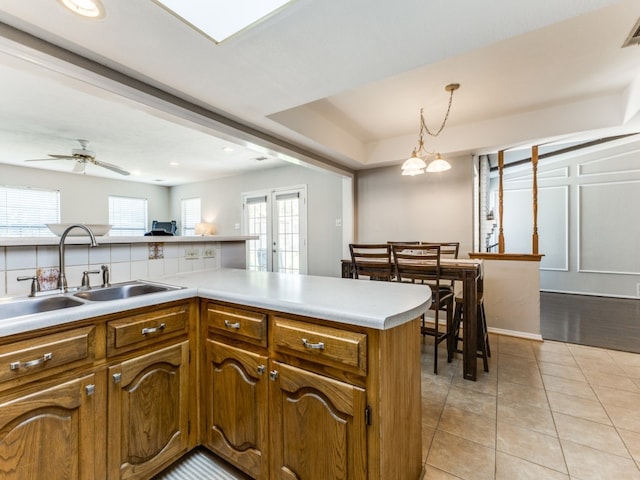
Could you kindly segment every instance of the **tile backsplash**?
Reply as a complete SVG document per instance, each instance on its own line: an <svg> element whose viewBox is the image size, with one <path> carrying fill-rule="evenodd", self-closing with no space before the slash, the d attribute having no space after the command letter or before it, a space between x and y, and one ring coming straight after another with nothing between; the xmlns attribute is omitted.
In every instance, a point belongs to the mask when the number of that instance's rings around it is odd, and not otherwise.
<svg viewBox="0 0 640 480"><path fill-rule="evenodd" d="M65 268L68 285L72 287L80 285L84 271L99 270L103 264L109 266L111 283L115 283L143 278L154 278L178 273L220 269L221 244L213 243L175 242L171 243L157 242L155 243L103 244L91 249L88 245L67 245L65 249ZM59 263L58 246L0 246L0 298L27 295L32 284L28 281L17 281L17 277L26 276L38 276L42 290L56 289ZM101 282L101 275L91 275L91 283L98 286Z"/></svg>

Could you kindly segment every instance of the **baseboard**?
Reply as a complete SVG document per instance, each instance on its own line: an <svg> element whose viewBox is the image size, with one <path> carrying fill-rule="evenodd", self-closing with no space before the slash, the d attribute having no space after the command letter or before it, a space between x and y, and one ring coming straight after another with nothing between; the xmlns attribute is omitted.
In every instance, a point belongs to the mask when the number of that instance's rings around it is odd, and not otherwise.
<svg viewBox="0 0 640 480"><path fill-rule="evenodd" d="M586 292L574 291L558 290L550 289L540 289L540 293L552 293L573 295L577 295L597 297L613 298L628 299L638 299L638 296L631 295L627 295L604 293Z"/></svg>
<svg viewBox="0 0 640 480"><path fill-rule="evenodd" d="M515 337L525 339L537 341L543 341L541 334L535 334L533 333L516 331L492 327L488 327L489 333L500 335Z"/></svg>
<svg viewBox="0 0 640 480"><path fill-rule="evenodd" d="M513 337L537 341L543 341L541 334L535 334L533 333L516 331L492 327L488 327L488 332L493 334ZM429 325L434 325L434 319L427 317L425 323ZM446 319L439 318L439 325L446 326Z"/></svg>

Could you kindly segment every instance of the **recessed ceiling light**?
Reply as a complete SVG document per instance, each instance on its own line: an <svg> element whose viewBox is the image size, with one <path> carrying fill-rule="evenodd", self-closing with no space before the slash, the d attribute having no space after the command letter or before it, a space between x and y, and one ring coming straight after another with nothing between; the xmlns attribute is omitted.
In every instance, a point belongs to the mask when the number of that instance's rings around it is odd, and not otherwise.
<svg viewBox="0 0 640 480"><path fill-rule="evenodd" d="M223 151L228 152L232 152L235 150L231 147L227 147L229 146L223 148Z"/></svg>
<svg viewBox="0 0 640 480"><path fill-rule="evenodd" d="M214 2L210 0L153 0L158 4L188 25L207 37L218 43L266 18L275 13L287 4L292 3L292 0L218 0Z"/></svg>
<svg viewBox="0 0 640 480"><path fill-rule="evenodd" d="M82 16L97 19L105 17L105 10L100 0L59 0L61 4L71 11Z"/></svg>
<svg viewBox="0 0 640 480"><path fill-rule="evenodd" d="M180 164L181 163L174 161L169 162L169 165L172 166L179 166Z"/></svg>

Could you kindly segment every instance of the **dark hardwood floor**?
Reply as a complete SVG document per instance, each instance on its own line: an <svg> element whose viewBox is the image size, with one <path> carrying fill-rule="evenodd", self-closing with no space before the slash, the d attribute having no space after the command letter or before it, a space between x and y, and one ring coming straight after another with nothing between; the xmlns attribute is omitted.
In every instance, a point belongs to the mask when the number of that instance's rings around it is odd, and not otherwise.
<svg viewBox="0 0 640 480"><path fill-rule="evenodd" d="M640 353L640 300L541 292L540 300L541 331L543 339L552 340Z"/></svg>

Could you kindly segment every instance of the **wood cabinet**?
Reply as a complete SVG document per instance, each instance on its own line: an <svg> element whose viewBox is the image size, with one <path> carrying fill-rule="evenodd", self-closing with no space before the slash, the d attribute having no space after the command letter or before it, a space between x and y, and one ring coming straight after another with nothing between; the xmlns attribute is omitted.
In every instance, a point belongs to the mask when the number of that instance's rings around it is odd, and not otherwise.
<svg viewBox="0 0 640 480"><path fill-rule="evenodd" d="M204 371L205 400L203 405L206 430L203 444L256 479L268 479L267 394L268 390L267 377L268 360L266 356L209 339L205 341L206 361Z"/></svg>
<svg viewBox="0 0 640 480"><path fill-rule="evenodd" d="M108 433L107 437L108 451L108 479L147 478L170 460L187 450L189 422L189 371L189 342L186 341L124 361L108 368Z"/></svg>
<svg viewBox="0 0 640 480"><path fill-rule="evenodd" d="M71 326L61 326L0 339L0 478L15 480L149 479L195 445L195 433L190 432L191 416L197 417L197 400L189 392L195 390L195 367L190 361L190 331L197 332L197 302L192 299L153 306L81 321Z"/></svg>
<svg viewBox="0 0 640 480"><path fill-rule="evenodd" d="M367 476L367 458L365 413L367 408L365 389L275 361L270 372L270 409L272 448L271 457L272 461L271 478L317 480L333 479L340 480L365 480Z"/></svg>
<svg viewBox="0 0 640 480"><path fill-rule="evenodd" d="M418 479L422 472L419 319L389 330L378 330L217 302L203 300L201 307L201 334L204 344L204 367L201 379L203 418L203 444L256 479L352 480L393 478Z"/></svg>
<svg viewBox="0 0 640 480"><path fill-rule="evenodd" d="M16 480L85 480L101 478L100 472L95 469L100 463L97 459L96 445L95 420L98 415L98 403L95 399L95 375L91 374L72 380L61 380L56 384L44 389L37 387L27 389L7 399L0 401L0 478Z"/></svg>

